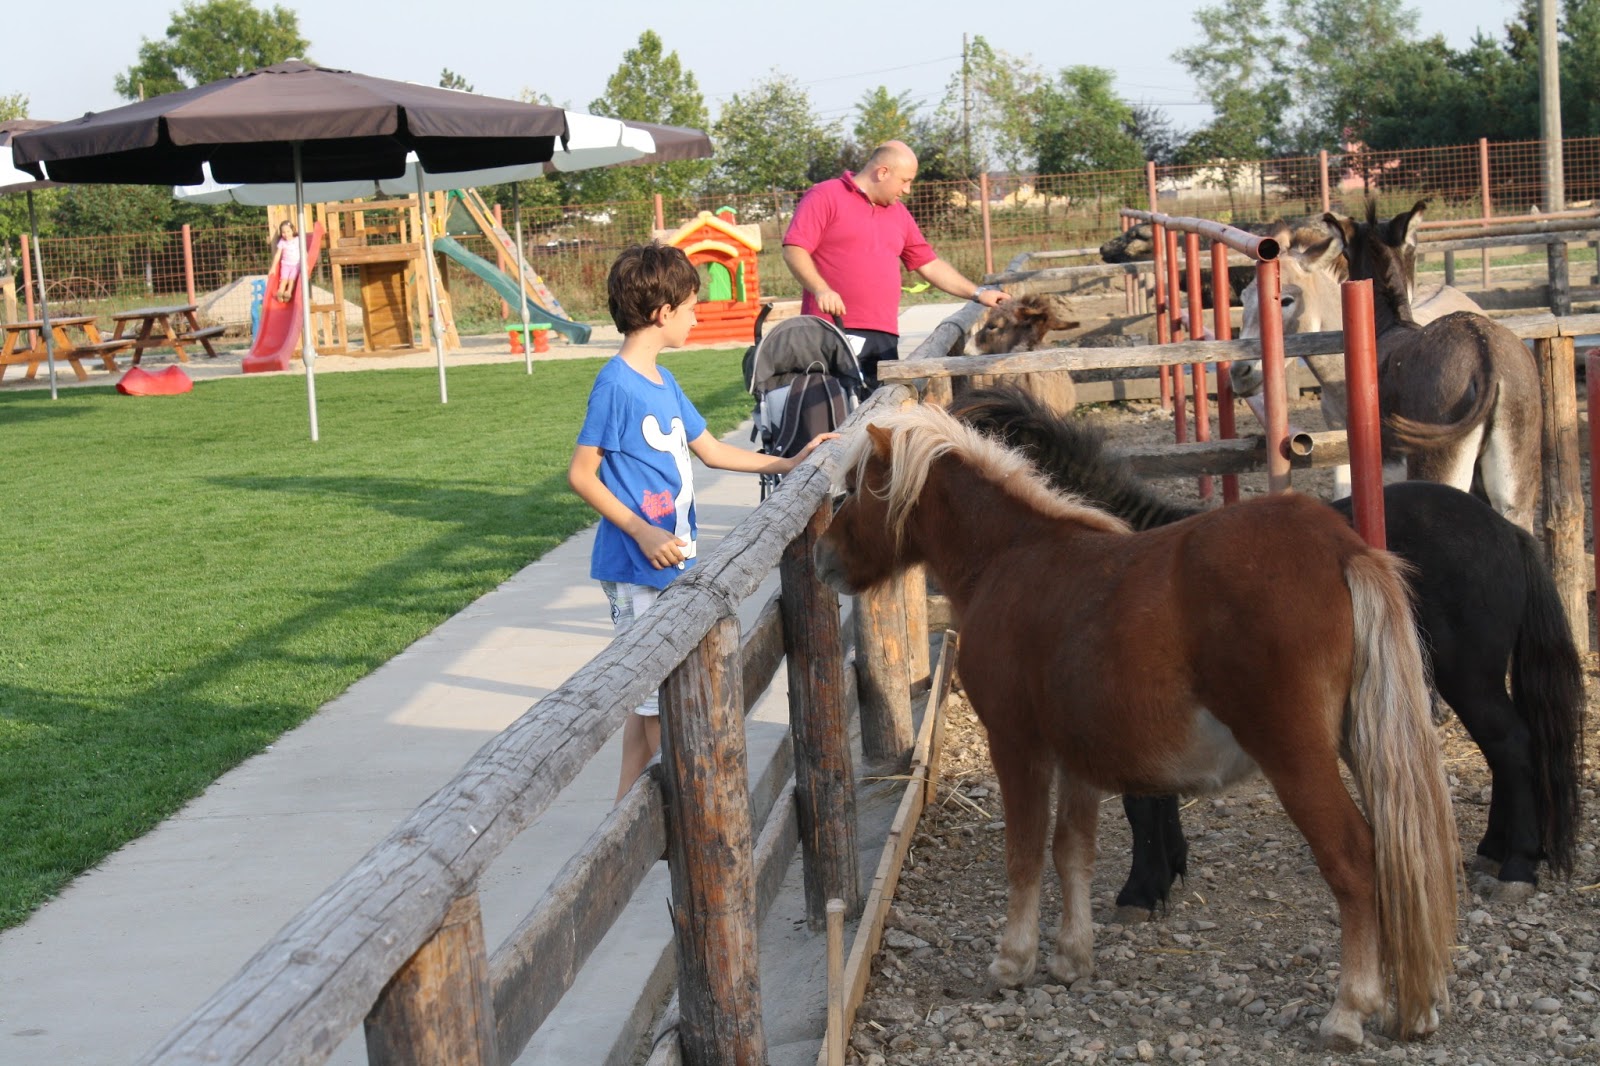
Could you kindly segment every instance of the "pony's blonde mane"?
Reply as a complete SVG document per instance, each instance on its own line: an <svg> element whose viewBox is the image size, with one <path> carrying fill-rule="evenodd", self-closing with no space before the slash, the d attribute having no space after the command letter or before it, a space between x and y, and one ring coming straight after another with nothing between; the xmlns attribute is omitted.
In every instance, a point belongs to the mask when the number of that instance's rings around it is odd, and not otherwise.
<svg viewBox="0 0 1600 1066"><path fill-rule="evenodd" d="M881 496L887 500L891 536L896 544L901 540L907 519L923 488L932 463L945 454L956 454L979 474L1043 515L1076 521L1107 532L1130 533L1128 524L1072 495L1055 490L1020 452L1014 451L949 415L941 406L924 404L910 405L874 418L871 424L892 434L890 479ZM858 490L864 481L866 464L874 454L872 438L862 426L845 440L844 470L854 470Z"/></svg>

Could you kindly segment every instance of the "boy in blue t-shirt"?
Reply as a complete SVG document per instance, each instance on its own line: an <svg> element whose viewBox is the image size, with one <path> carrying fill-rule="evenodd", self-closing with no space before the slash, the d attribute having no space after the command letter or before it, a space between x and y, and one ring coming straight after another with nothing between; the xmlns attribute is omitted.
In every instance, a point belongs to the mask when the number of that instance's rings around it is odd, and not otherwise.
<svg viewBox="0 0 1600 1066"><path fill-rule="evenodd" d="M697 556L691 452L710 468L786 475L832 434L820 434L792 459L743 450L718 440L669 372L656 363L661 349L682 347L695 321L699 276L681 249L654 244L626 248L612 265L607 281L610 313L624 337L619 353L604 365L594 383L569 469L569 484L601 517L591 558L591 576L602 583L617 630L628 627ZM659 749L659 706L652 695L624 725L622 764L617 797L619 802Z"/></svg>

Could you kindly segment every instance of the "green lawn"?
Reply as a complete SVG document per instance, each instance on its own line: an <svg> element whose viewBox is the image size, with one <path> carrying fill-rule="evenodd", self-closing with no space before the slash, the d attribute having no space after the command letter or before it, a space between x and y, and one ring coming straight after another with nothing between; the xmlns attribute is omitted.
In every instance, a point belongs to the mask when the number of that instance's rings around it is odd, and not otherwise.
<svg viewBox="0 0 1600 1066"><path fill-rule="evenodd" d="M541 363L530 378L519 364L452 368L449 405L440 405L434 370L323 374L317 380L322 441L309 443L303 378L279 377L203 382L185 396L133 399L105 388L0 394L0 491L4 492L0 606L0 929L16 924L75 876L170 814L220 776L480 595L591 522L592 513L567 489L565 471L598 359ZM670 354L665 360L719 435L750 412L735 351Z"/></svg>

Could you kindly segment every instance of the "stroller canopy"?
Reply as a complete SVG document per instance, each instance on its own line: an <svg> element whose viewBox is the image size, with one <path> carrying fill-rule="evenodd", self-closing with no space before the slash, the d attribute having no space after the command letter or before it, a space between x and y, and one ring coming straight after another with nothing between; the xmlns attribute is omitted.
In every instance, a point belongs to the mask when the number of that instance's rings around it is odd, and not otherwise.
<svg viewBox="0 0 1600 1066"><path fill-rule="evenodd" d="M758 397L790 383L801 374L820 367L826 375L842 380L853 390L863 385L863 376L848 337L832 322L816 316L802 315L780 322L760 338L745 369L747 390Z"/></svg>

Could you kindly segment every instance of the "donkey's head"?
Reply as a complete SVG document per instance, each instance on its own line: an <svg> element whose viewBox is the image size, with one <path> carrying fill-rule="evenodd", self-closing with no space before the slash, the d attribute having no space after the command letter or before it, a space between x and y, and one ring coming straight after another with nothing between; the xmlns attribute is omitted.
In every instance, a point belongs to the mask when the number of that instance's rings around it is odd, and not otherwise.
<svg viewBox="0 0 1600 1066"><path fill-rule="evenodd" d="M1151 223L1145 222L1136 224L1120 234L1109 239L1102 244L1099 250L1103 261L1107 263L1123 263L1150 260L1153 256L1154 244L1153 227Z"/></svg>
<svg viewBox="0 0 1600 1066"><path fill-rule="evenodd" d="M994 354L1035 350L1040 347L1047 332L1077 328L1079 322L1068 317L1070 310L1064 298L1056 294L1031 294L990 308L981 320L973 338L973 346L979 354Z"/></svg>
<svg viewBox="0 0 1600 1066"><path fill-rule="evenodd" d="M1284 334L1307 333L1340 328L1341 319L1339 285L1345 274L1343 235L1319 221L1315 225L1279 223L1271 235L1284 251L1278 260L1280 272L1280 304ZM1247 398L1261 391L1260 361L1234 361L1229 375L1236 395ZM1260 307L1254 280L1244 289L1241 339L1260 337Z"/></svg>
<svg viewBox="0 0 1600 1066"><path fill-rule="evenodd" d="M1416 246L1416 228L1426 201L1419 201L1413 208L1386 221L1378 221L1375 203L1369 202L1365 222L1330 212L1324 218L1344 243L1350 280L1372 280L1375 303L1387 307L1398 319L1412 321L1407 261L1408 249L1413 266Z"/></svg>

